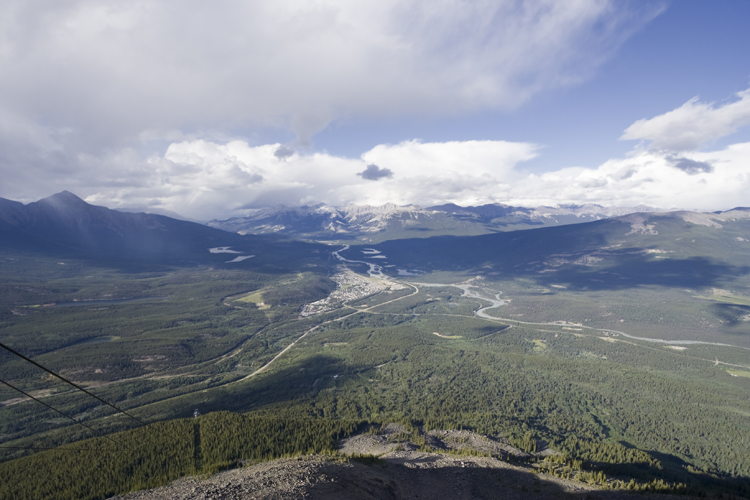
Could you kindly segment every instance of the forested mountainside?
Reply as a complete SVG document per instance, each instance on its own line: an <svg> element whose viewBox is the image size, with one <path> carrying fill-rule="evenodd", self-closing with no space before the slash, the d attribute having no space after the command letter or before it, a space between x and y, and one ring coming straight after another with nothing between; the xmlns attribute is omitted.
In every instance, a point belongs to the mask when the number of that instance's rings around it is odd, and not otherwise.
<svg viewBox="0 0 750 500"><path fill-rule="evenodd" d="M747 211L740 209L718 214L644 213L580 224L476 236L404 239L372 245L327 245L266 236L244 236L185 222L172 241L195 238L186 254L148 258L130 258L128 247L106 246L133 223L132 234L155 231L143 217L105 223L110 212L78 204L87 216L67 219L69 235L41 231L17 214L14 224L45 240L23 239L29 251L5 240L0 252L0 343L39 364L34 365L5 349L0 354L0 472L3 495L30 498L96 498L159 485L184 475L202 474L277 458L315 453L379 467L407 459L469 455L599 491L633 491L746 496L750 467L750 308ZM89 240L75 239L81 227L92 227ZM351 440L373 440L370 447L350 448ZM109 247L106 260L92 251Z"/></svg>

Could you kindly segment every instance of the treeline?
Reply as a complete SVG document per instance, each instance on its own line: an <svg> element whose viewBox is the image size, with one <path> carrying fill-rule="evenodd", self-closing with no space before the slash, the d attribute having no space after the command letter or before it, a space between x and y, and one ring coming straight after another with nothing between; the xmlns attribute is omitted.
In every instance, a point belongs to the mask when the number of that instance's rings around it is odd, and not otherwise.
<svg viewBox="0 0 750 500"><path fill-rule="evenodd" d="M335 450L338 440L353 433L359 426L359 421L345 420L290 418L273 418L243 415L227 412L218 412L199 419L201 448L204 471L225 467L240 459L245 460L258 461L299 454L313 454Z"/></svg>
<svg viewBox="0 0 750 500"><path fill-rule="evenodd" d="M0 498L24 500L39 499L73 500L78 499L102 499L116 494L165 484L185 474L194 472L194 446L193 423L188 420L174 420L131 431L111 435L110 439L96 438L81 441L52 450L0 464Z"/></svg>
<svg viewBox="0 0 750 500"><path fill-rule="evenodd" d="M77 442L52 450L0 464L0 498L17 499L91 500L102 499L120 493L159 486L185 475L214 472L242 461L261 461L299 454L333 453L336 440L351 434L358 428L358 422L341 420L245 416L220 411L193 419L182 419L154 424L134 430Z"/></svg>

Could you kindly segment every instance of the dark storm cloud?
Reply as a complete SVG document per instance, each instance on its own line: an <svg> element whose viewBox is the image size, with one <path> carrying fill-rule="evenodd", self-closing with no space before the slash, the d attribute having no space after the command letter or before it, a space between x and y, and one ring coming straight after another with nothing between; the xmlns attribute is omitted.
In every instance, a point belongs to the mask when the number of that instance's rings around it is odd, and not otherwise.
<svg viewBox="0 0 750 500"><path fill-rule="evenodd" d="M366 180L371 180L375 181L379 180L383 178L393 178L393 173L390 169L386 168L381 168L373 164L369 164L364 171L356 174Z"/></svg>
<svg viewBox="0 0 750 500"><path fill-rule="evenodd" d="M282 160L294 155L294 151L293 150L282 145L277 148L274 153L274 156L278 159Z"/></svg>
<svg viewBox="0 0 750 500"><path fill-rule="evenodd" d="M695 175L701 173L711 173L714 171L714 167L710 163L697 161L682 157L671 156L666 159L672 167L679 169L690 175Z"/></svg>

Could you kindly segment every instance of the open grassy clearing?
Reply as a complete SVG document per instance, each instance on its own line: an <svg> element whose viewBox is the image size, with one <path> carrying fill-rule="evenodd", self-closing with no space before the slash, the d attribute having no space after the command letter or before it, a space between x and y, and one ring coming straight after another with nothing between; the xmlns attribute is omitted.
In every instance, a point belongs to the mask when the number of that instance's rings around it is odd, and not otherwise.
<svg viewBox="0 0 750 500"><path fill-rule="evenodd" d="M733 295L714 295L710 296L695 296L696 298L714 301L724 303L736 305L746 306L750 306L750 298L746 297L739 296Z"/></svg>
<svg viewBox="0 0 750 500"><path fill-rule="evenodd" d="M750 371L749 371L730 369L725 370L731 375L737 377L741 377L750 378Z"/></svg>
<svg viewBox="0 0 750 500"><path fill-rule="evenodd" d="M533 339L532 341L534 345L534 349L537 350L544 350L547 348L546 343L544 340L538 339Z"/></svg>
<svg viewBox="0 0 750 500"><path fill-rule="evenodd" d="M238 299L234 299L235 302L239 302L250 303L254 304L261 310L265 310L270 309L271 305L263 303L263 296L262 291L258 291L250 294Z"/></svg>
<svg viewBox="0 0 750 500"><path fill-rule="evenodd" d="M441 338L452 339L458 339L463 338L462 336L458 335L444 335L437 332L433 332L433 335L435 335Z"/></svg>

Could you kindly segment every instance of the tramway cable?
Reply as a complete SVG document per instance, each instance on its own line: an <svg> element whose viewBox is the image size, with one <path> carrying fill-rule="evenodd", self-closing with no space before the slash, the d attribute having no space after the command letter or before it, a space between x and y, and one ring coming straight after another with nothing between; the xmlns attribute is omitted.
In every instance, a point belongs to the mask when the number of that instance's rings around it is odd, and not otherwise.
<svg viewBox="0 0 750 500"><path fill-rule="evenodd" d="M100 434L99 432L84 423L79 421L72 417L46 403L22 390L0 379L0 382L13 389L23 394L33 400L58 413L78 424L90 430L96 434ZM130 449L121 443L105 435L100 436L114 443L119 446ZM7 449L58 449L56 448L30 448L12 447L0 446L0 448Z"/></svg>
<svg viewBox="0 0 750 500"><path fill-rule="evenodd" d="M72 382L58 374L5 345L0 342L0 347L1 347L32 364L70 385L94 398L121 413L131 418L144 426L148 425L141 420L116 406L104 400L80 386Z"/></svg>

